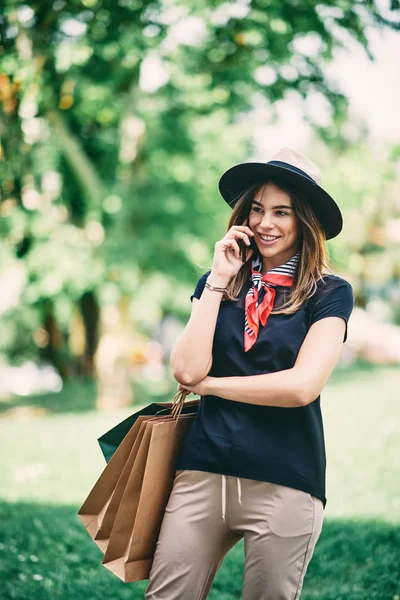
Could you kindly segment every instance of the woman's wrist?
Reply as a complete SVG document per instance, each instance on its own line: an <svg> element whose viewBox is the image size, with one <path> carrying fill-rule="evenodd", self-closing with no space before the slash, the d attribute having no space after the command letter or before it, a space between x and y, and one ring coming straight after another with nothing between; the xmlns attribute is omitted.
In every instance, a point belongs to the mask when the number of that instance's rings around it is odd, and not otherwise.
<svg viewBox="0 0 400 600"><path fill-rule="evenodd" d="M224 276L220 276L211 272L208 277L207 279L207 283L213 287L215 287L226 288L229 283L230 279L229 277Z"/></svg>

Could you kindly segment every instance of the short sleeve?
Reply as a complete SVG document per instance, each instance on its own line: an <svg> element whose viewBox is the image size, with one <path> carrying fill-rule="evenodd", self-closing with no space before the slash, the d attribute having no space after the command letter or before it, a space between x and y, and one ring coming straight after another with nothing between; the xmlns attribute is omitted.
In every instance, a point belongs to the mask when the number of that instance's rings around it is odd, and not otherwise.
<svg viewBox="0 0 400 600"><path fill-rule="evenodd" d="M345 280L339 277L334 277L320 287L317 299L313 304L313 308L311 313L310 326L315 322L326 317L335 316L342 317L346 322L343 343L347 341L347 329L348 321L353 309L354 303L354 298L352 286Z"/></svg>
<svg viewBox="0 0 400 600"><path fill-rule="evenodd" d="M202 275L198 281L195 289L193 294L190 297L191 302L193 301L193 297L197 298L198 299L200 298L205 287L205 284L209 275L211 272L211 270L209 270L204 274Z"/></svg>

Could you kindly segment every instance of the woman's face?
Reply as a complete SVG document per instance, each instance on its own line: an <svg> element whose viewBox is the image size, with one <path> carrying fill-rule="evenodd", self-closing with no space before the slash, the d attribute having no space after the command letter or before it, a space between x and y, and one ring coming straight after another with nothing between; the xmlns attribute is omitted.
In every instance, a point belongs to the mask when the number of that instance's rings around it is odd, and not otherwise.
<svg viewBox="0 0 400 600"><path fill-rule="evenodd" d="M262 186L252 201L249 216L249 227L254 233L254 239L263 258L263 273L288 261L300 248L300 222L294 211L289 194L282 190L273 183L269 182ZM275 240L266 242L261 236L274 236Z"/></svg>

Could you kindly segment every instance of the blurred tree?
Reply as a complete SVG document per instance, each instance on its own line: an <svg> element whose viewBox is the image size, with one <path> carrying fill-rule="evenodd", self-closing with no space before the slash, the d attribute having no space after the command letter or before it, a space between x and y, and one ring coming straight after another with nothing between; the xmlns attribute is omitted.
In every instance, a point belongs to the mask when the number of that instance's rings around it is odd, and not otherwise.
<svg viewBox="0 0 400 600"><path fill-rule="evenodd" d="M400 255L399 251L400 235L399 169L400 165L399 145L388 146L379 157L361 136L343 152L330 151L319 143L314 146L314 154L327 164L331 163L335 167L326 170L325 184L342 207L344 219L344 229L338 240L328 241L328 246L332 262L340 269L346 268L351 274L357 290L356 303L365 309L376 298L380 299L392 321L400 325Z"/></svg>
<svg viewBox="0 0 400 600"><path fill-rule="evenodd" d="M21 274L18 302L5 313L9 321L31 323L31 335L19 357L35 352L37 345L65 376L74 372L68 352L68 326L77 308L81 311L86 340L76 371L93 374L93 355L97 346L101 305L122 303L124 295L135 293L131 316L145 329L151 325L150 308L154 302L185 313L183 283L193 280L194 267L206 265L228 208L217 202L216 180L224 169L247 155L250 139L245 116L259 98L272 105L292 89L305 99L309 93L324 95L333 111L331 125L322 129L313 122L313 115L305 114L323 139L343 147L347 102L334 83L326 79L322 68L336 47L345 45L349 36L358 40L370 55L365 30L368 25L398 28L394 3L385 18L374 2L345 0L321 4L262 0L241 0L236 2L156 0L149 3L138 0L55 0L51 2L3 0L0 21L0 161L3 256L3 266ZM7 334L1 350L10 353L18 344L18 329L3 321Z"/></svg>

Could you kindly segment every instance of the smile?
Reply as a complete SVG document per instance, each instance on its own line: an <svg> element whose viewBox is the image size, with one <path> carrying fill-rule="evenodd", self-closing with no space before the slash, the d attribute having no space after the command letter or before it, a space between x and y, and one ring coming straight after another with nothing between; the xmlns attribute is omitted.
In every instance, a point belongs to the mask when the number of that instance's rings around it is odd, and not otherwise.
<svg viewBox="0 0 400 600"><path fill-rule="evenodd" d="M278 239L280 239L280 236L265 236L259 235L260 241L263 245L271 245Z"/></svg>

